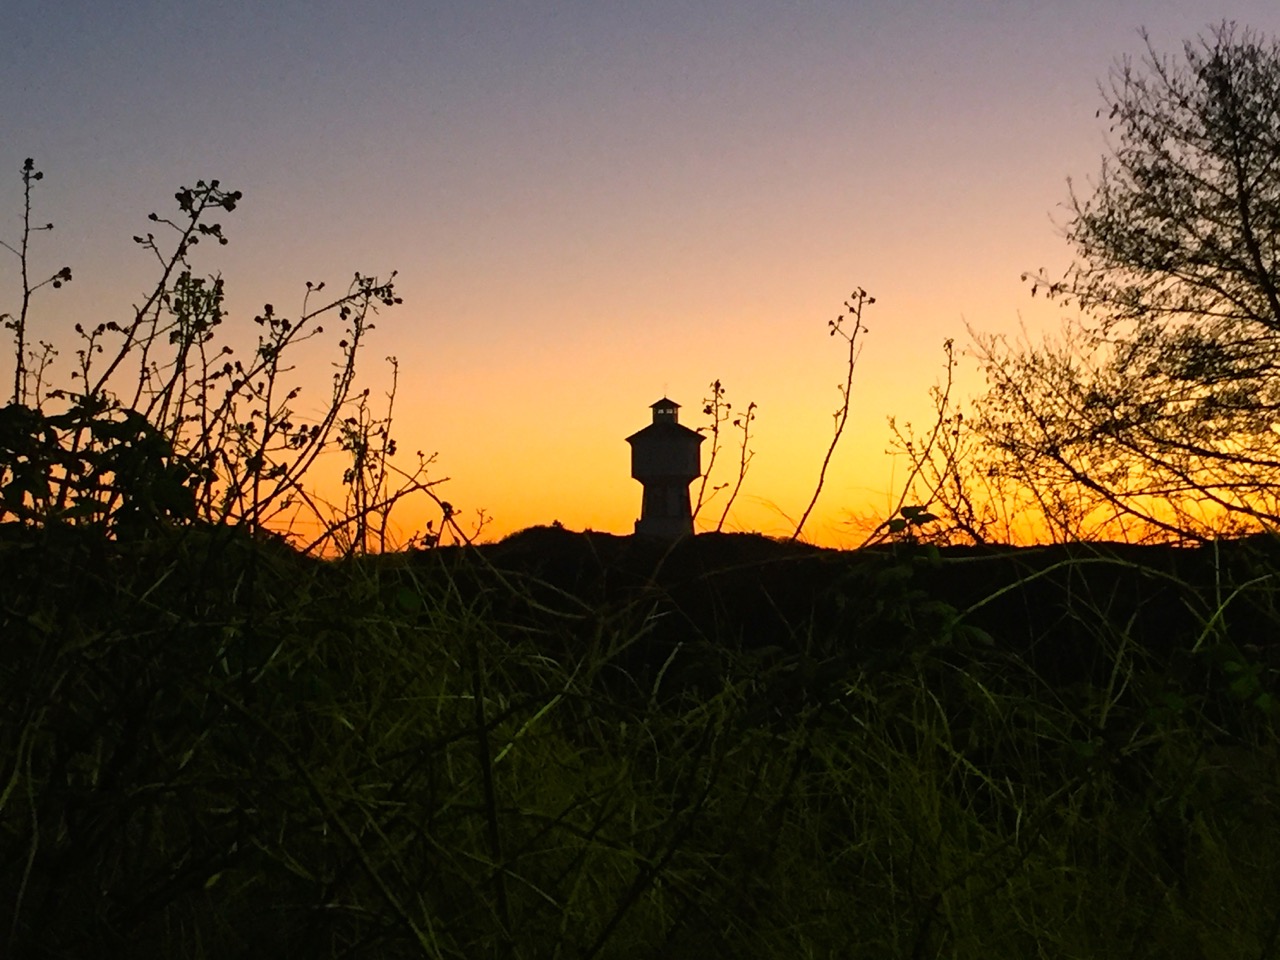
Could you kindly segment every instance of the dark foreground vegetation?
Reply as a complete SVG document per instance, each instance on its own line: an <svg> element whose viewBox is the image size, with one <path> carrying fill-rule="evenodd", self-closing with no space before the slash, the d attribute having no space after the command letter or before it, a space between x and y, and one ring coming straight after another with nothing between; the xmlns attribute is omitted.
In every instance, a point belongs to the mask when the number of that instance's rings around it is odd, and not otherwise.
<svg viewBox="0 0 1280 960"><path fill-rule="evenodd" d="M1280 655L1274 544L1247 540L1196 548L936 549L911 545L844 554L738 535L709 535L675 545L536 528L492 546L321 562L226 528L187 528L126 543L72 528L7 526L0 548L0 932L8 957L722 957L1275 957L1280 926L1280 785L1273 694Z"/></svg>

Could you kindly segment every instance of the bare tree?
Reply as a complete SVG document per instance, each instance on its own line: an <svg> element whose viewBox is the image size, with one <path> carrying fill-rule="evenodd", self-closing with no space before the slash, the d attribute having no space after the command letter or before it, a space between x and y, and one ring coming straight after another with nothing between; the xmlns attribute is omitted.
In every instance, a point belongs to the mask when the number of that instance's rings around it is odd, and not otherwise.
<svg viewBox="0 0 1280 960"><path fill-rule="evenodd" d="M1056 537L1095 535L1189 539L1280 523L1280 241L1280 45L1226 22L1171 57L1159 54L1148 40L1145 58L1119 62L1102 92L1113 141L1093 190L1084 196L1072 186L1066 234L1077 259L1060 279L1031 275L1032 290L1080 308L1080 319L1069 321L1061 337L1033 344L978 337L978 355L990 382L975 426L995 452L995 464L1032 491Z"/></svg>

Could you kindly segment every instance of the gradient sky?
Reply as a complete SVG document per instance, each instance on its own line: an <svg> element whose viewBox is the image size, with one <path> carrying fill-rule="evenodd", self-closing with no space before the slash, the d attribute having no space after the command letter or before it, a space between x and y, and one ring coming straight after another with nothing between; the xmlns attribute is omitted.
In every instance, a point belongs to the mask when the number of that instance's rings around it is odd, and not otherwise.
<svg viewBox="0 0 1280 960"><path fill-rule="evenodd" d="M557 519L570 528L630 532L641 501L623 438L649 421L649 404L665 393L683 404L682 422L697 428L710 381L721 378L734 405L759 404L753 464L729 527L784 534L805 506L829 437L844 357L826 326L857 285L877 296L855 380L850 426L807 534L822 544L857 543L849 518L884 513L903 466L887 454L887 416L924 421L946 337L1041 328L1057 318L1019 279L1025 269L1062 270L1071 258L1060 232L1067 177L1087 183L1106 147L1097 86L1120 56L1141 54L1140 27L1169 53L1225 17L1272 35L1280 29L1275 0L992 0L457 2L95 3L10 0L0 40L0 239L17 240L23 157L45 171L35 219L57 223L34 254L47 273L70 264L75 282L37 302L34 332L72 349L70 323L122 318L147 285L153 266L129 238L145 229L147 212L171 213L176 188L212 176L245 194L239 211L222 218L229 247L197 249L196 269L225 276L234 322L244 325L266 301L295 316L306 280L344 285L354 271L398 274L404 304L382 316L365 360L366 383L384 390L384 355L401 360L397 437L403 450L437 451L443 493L473 522L477 508L492 516L488 537ZM330 357L317 349L302 357L303 411L322 403ZM0 313L17 305L15 260L0 256ZM399 519L410 530L425 508L410 507Z"/></svg>

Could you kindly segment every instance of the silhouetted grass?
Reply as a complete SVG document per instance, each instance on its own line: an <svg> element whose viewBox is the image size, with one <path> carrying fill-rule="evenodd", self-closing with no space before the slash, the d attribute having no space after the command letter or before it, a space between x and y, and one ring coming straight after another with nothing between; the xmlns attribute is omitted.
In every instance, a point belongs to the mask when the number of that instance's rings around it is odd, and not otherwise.
<svg viewBox="0 0 1280 960"><path fill-rule="evenodd" d="M932 596L928 585L954 567L925 553L864 555L838 578L839 617L816 611L765 647L731 634L732 592L708 619L682 619L660 574L597 594L494 572L477 552L321 563L227 530L189 530L132 546L54 527L9 531L0 548L4 613L0 645L0 889L5 956L710 957L1273 957L1280 899L1279 781L1268 655L1247 648L1275 625L1270 571L1260 562L1212 592L1172 574L1150 574L1184 611L1196 639L1178 657L1148 652L1110 594L1078 583L1065 615L1094 640L1103 668L1059 683L978 614Z"/></svg>

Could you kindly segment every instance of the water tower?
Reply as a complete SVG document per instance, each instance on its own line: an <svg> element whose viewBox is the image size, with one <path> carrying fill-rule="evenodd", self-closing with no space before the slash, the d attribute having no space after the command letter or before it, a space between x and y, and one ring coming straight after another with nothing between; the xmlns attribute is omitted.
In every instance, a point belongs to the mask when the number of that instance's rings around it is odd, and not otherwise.
<svg viewBox="0 0 1280 960"><path fill-rule="evenodd" d="M665 397L651 405L652 423L626 438L632 450L631 476L643 485L642 515L635 525L636 534L674 539L694 533L688 485L701 474L700 447L705 438L701 434L677 423L679 404Z"/></svg>

